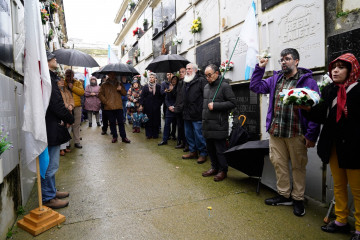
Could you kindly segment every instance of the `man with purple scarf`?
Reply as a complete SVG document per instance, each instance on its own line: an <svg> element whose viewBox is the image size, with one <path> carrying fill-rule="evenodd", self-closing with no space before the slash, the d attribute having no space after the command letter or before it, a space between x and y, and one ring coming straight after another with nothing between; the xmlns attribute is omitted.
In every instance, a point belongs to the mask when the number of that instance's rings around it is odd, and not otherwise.
<svg viewBox="0 0 360 240"><path fill-rule="evenodd" d="M281 67L281 71L275 71L272 77L262 80L268 60L268 58L261 58L259 62L256 66L250 82L250 90L256 93L263 94L269 94L269 106L266 119L266 129L270 136L270 160L274 166L277 179L277 191L279 195L265 200L265 204L274 206L283 205L293 205L293 213L297 216L305 216L304 198L306 171L306 166L308 161L307 152L307 148L314 148L319 132L319 125L313 122L306 120L302 115L300 109L294 108L293 105L285 105L281 100L279 94L284 89L300 88L307 87L315 91L320 92L316 82L312 77L312 72L308 69L297 67L300 59L297 49L287 48L282 51L280 61ZM291 163L291 174L289 167L289 159ZM290 179L292 174L292 188Z"/></svg>

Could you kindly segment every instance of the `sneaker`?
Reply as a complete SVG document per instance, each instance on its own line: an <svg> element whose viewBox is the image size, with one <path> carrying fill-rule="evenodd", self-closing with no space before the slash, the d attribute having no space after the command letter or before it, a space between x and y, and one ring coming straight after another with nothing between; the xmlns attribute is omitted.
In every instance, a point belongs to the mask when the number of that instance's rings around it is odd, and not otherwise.
<svg viewBox="0 0 360 240"><path fill-rule="evenodd" d="M360 240L360 234L358 233L354 233L351 238L351 240Z"/></svg>
<svg viewBox="0 0 360 240"><path fill-rule="evenodd" d="M295 215L300 217L305 215L305 210L303 200L293 200L293 211L294 215Z"/></svg>
<svg viewBox="0 0 360 240"><path fill-rule="evenodd" d="M325 232L332 233L349 233L350 231L350 226L347 222L347 224L343 226L340 226L336 225L335 220L327 224L328 225L321 226L321 230Z"/></svg>
<svg viewBox="0 0 360 240"><path fill-rule="evenodd" d="M55 199L52 199L48 201L43 203L43 205L53 209L65 208L64 207L68 206L69 202L70 201L65 200L61 200L57 198L53 198Z"/></svg>
<svg viewBox="0 0 360 240"><path fill-rule="evenodd" d="M269 198L265 200L265 204L275 206L281 205L285 205L288 206L293 205L293 201L291 197L287 198L283 197L285 196L279 195L278 196L271 198Z"/></svg>

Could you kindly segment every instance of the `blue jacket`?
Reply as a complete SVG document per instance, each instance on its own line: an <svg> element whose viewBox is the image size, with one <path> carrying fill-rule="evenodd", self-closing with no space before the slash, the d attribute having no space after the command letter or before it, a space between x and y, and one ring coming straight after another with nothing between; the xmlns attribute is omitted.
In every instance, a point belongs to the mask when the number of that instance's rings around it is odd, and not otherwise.
<svg viewBox="0 0 360 240"><path fill-rule="evenodd" d="M274 71L273 76L263 80L262 79L266 68L262 68L257 64L251 78L250 85L250 90L256 93L263 94L270 94L269 99L269 106L266 119L266 131L268 131L271 125L272 120L274 111L273 107L277 82L280 80L283 75L282 71ZM305 138L311 141L316 142L320 131L320 125L314 122L307 120L302 114L299 109L299 116L302 124L302 128ZM307 69L298 67L298 71L302 73L297 83L296 88L300 88L307 87L319 93L317 83L312 77L312 72Z"/></svg>

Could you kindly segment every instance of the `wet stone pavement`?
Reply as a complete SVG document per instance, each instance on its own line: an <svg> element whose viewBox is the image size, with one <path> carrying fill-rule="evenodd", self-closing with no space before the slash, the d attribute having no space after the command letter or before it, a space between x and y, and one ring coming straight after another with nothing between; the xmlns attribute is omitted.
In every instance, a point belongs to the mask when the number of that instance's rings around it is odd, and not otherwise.
<svg viewBox="0 0 360 240"><path fill-rule="evenodd" d="M82 149L74 149L64 157L60 157L60 167L56 177L58 190L70 191L69 206L57 211L66 216L66 222L47 231L34 238L39 240L62 239L68 240L123 239L162 239L215 239L243 239L247 240L268 239L307 239L315 240L350 239L350 235L325 233L320 230L327 209L318 202L310 200L306 202L306 215L300 218L293 215L291 206L272 207L264 204L264 199L273 196L274 192L262 185L260 194L256 194L257 180L248 177L235 169L229 168L228 178L221 182L214 182L212 177L204 178L201 173L210 168L210 160L200 166L195 160L181 160L182 150L173 149L177 141L169 140L169 145L157 146L161 139L146 140L143 128L140 133L131 133L131 126L126 125L127 134L132 144L117 143L112 144L110 135L101 136L101 129L95 126L89 128L83 123L82 128ZM26 213L37 207L37 191L35 186L25 209ZM12 239L35 239L28 233L15 227ZM207 210L211 205L212 211Z"/></svg>

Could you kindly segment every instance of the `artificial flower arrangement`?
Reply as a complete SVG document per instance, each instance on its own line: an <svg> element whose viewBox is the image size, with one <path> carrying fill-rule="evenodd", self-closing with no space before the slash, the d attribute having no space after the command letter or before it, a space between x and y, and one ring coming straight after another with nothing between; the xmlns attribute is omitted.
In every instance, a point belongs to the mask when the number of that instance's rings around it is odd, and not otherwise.
<svg viewBox="0 0 360 240"><path fill-rule="evenodd" d="M321 81L318 81L317 84L319 88L320 92L322 92L323 88L327 86L328 85L333 82L331 78L329 77L328 73L326 74L324 74Z"/></svg>
<svg viewBox="0 0 360 240"><path fill-rule="evenodd" d="M129 3L129 9L133 9L135 6L136 5L134 1L130 0Z"/></svg>
<svg viewBox="0 0 360 240"><path fill-rule="evenodd" d="M12 143L9 141L8 140L9 132L6 132L5 135L3 135L5 130L4 125L5 124L1 124L0 133L0 155L8 149L13 147Z"/></svg>
<svg viewBox="0 0 360 240"><path fill-rule="evenodd" d="M183 39L178 37L178 36L175 35L172 40L172 44L173 46L176 45L181 44L183 40Z"/></svg>
<svg viewBox="0 0 360 240"><path fill-rule="evenodd" d="M51 2L50 4L50 8L51 12L57 12L58 8L59 10L59 5L55 2Z"/></svg>
<svg viewBox="0 0 360 240"><path fill-rule="evenodd" d="M124 17L122 20L122 22L124 22L125 23L127 19Z"/></svg>
<svg viewBox="0 0 360 240"><path fill-rule="evenodd" d="M40 10L41 12L41 17L42 23L44 26L49 19L49 15L46 9L42 9Z"/></svg>
<svg viewBox="0 0 360 240"><path fill-rule="evenodd" d="M192 22L191 31L190 29L191 33L195 34L193 33L201 32L202 28L201 18L199 17Z"/></svg>
<svg viewBox="0 0 360 240"><path fill-rule="evenodd" d="M53 40L54 38L54 31L51 29L50 29L48 34L47 37L49 42Z"/></svg>
<svg viewBox="0 0 360 240"><path fill-rule="evenodd" d="M134 36L142 32L142 29L140 27L136 27L133 31L133 36Z"/></svg>
<svg viewBox="0 0 360 240"><path fill-rule="evenodd" d="M279 95L282 102L287 105L294 104L292 105L297 105L314 106L319 103L320 99L320 95L315 91L305 87L306 88L302 88L284 89L282 90Z"/></svg>
<svg viewBox="0 0 360 240"><path fill-rule="evenodd" d="M226 71L231 71L233 69L234 65L234 63L228 60L227 60L223 62L222 62L220 66L220 72L224 72L226 68Z"/></svg>
<svg viewBox="0 0 360 240"><path fill-rule="evenodd" d="M134 57L139 57L140 55L140 48L139 48L135 50L134 53Z"/></svg>
<svg viewBox="0 0 360 240"><path fill-rule="evenodd" d="M126 63L126 64L131 65L132 63L132 61L131 60L127 60Z"/></svg>
<svg viewBox="0 0 360 240"><path fill-rule="evenodd" d="M143 72L143 77L147 78L147 71L145 70L144 74Z"/></svg>

